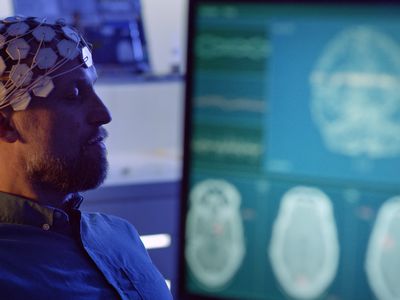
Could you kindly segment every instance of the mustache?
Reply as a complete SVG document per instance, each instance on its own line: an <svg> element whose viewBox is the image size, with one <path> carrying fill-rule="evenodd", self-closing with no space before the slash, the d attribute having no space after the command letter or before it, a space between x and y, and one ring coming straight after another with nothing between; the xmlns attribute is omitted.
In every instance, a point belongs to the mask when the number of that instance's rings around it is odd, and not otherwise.
<svg viewBox="0 0 400 300"><path fill-rule="evenodd" d="M89 140L95 138L99 138L103 140L107 138L109 135L107 130L103 127L99 127L97 131L97 132L90 136L89 135Z"/></svg>
<svg viewBox="0 0 400 300"><path fill-rule="evenodd" d="M108 136L108 133L106 129L102 127L99 127L96 131L96 132L90 135L86 138L85 145L89 145L94 143L97 142L101 142L105 140Z"/></svg>
<svg viewBox="0 0 400 300"><path fill-rule="evenodd" d="M104 141L104 139L108 138L109 134L107 130L103 127L100 127L99 130L98 136L100 136Z"/></svg>

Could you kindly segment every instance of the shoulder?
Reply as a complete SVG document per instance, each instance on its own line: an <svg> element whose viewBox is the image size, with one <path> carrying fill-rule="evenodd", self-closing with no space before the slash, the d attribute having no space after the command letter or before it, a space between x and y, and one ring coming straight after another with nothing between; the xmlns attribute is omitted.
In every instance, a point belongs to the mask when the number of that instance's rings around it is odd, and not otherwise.
<svg viewBox="0 0 400 300"><path fill-rule="evenodd" d="M130 245L139 247L139 250L145 251L143 244L135 227L125 219L112 215L101 213L94 213L82 212L81 217L81 234L89 239L95 239L98 243L113 244L121 246L121 242L126 246Z"/></svg>
<svg viewBox="0 0 400 300"><path fill-rule="evenodd" d="M104 227L117 228L133 230L136 232L136 230L133 225L123 218L112 215L101 213L95 212L97 213L87 212L82 212L81 215L82 221L88 224L96 226L97 225Z"/></svg>
<svg viewBox="0 0 400 300"><path fill-rule="evenodd" d="M85 248L90 250L91 255L96 256L100 259L105 257L113 262L112 264L117 266L133 284L143 299L172 299L164 279L152 262L145 248L135 227L126 220L119 217L101 213L85 213L81 214L81 235Z"/></svg>

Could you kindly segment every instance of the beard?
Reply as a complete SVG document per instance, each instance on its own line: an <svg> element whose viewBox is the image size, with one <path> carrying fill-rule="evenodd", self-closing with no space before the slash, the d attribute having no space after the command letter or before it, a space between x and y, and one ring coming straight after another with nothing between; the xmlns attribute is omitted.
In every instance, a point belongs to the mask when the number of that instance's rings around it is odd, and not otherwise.
<svg viewBox="0 0 400 300"><path fill-rule="evenodd" d="M108 165L105 148L95 155L89 151L84 147L76 157L57 157L48 153L31 157L26 163L28 178L37 186L44 189L48 189L62 193L74 193L95 188L103 183L107 175Z"/></svg>

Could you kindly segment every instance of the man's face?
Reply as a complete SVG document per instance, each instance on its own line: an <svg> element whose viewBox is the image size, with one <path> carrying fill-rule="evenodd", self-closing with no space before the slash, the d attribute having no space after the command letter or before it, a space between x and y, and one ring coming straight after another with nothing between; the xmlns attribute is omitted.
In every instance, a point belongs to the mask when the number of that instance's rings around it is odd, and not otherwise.
<svg viewBox="0 0 400 300"><path fill-rule="evenodd" d="M102 183L106 175L107 168L106 151L102 140L106 137L106 132L101 126L112 121L109 112L92 88L97 76L94 66L90 68L78 67L76 69L53 79L55 87L48 97L44 99L35 98L31 102L27 110L14 113L14 120L22 142L21 146L20 157L26 169L26 173L31 181L40 188L50 189L58 192L69 193L90 189L95 187ZM65 71L71 70L71 65L69 64L56 72L60 74ZM77 67L79 62L73 62Z"/></svg>

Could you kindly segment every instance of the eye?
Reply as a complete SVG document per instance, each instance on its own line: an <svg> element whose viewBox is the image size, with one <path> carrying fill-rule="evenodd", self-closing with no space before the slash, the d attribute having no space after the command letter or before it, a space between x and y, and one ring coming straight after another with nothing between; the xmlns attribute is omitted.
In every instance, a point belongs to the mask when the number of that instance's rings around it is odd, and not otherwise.
<svg viewBox="0 0 400 300"><path fill-rule="evenodd" d="M74 87L72 91L71 96L75 97L79 97L81 94L81 92L79 88L78 87Z"/></svg>
<svg viewBox="0 0 400 300"><path fill-rule="evenodd" d="M73 87L72 89L67 92L66 97L67 99L72 100L80 98L81 94L81 92L79 88L77 87Z"/></svg>

